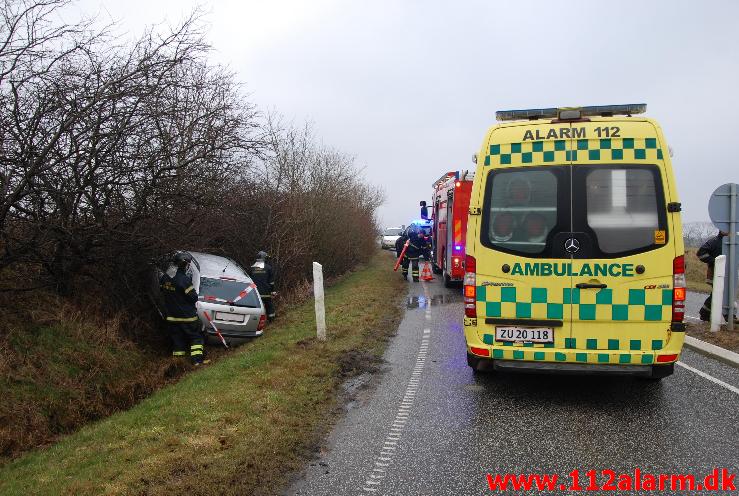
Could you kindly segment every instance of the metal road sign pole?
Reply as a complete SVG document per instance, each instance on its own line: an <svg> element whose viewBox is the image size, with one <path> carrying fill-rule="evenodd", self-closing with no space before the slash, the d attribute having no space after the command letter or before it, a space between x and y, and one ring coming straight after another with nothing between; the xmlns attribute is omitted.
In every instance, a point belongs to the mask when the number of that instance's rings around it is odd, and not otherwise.
<svg viewBox="0 0 739 496"><path fill-rule="evenodd" d="M714 224L718 229L727 233L722 242L722 252L727 256L726 263L726 283L725 290L722 300L722 311L724 308L728 318L728 330L734 330L735 307L739 265L737 249L737 229L739 229L739 204L737 197L739 186L735 183L727 183L718 187L712 194L708 204L709 216Z"/></svg>
<svg viewBox="0 0 739 496"><path fill-rule="evenodd" d="M729 228L729 256L728 265L730 272L729 282L728 307L728 330L734 330L734 303L736 299L736 274L737 270L736 249L737 227L737 214L736 210L737 204L737 184L731 182L730 189L730 211Z"/></svg>

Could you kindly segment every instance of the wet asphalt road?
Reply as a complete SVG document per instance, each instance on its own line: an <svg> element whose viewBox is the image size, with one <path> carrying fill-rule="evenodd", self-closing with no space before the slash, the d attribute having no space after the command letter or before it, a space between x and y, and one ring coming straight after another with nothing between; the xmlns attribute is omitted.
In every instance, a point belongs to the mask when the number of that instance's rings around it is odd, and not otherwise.
<svg viewBox="0 0 739 496"><path fill-rule="evenodd" d="M445 289L438 279L428 283L410 283L406 314L385 355L386 367L363 388L332 432L323 451L287 493L293 495L468 495L491 494L486 481L486 473L552 473L566 479L569 472L610 469L618 473L633 473L635 467L650 473L690 473L702 476L716 467L726 467L734 473L739 472L739 394L683 367L676 367L674 375L656 383L630 378L492 374L474 375L466 365L460 290ZM680 361L734 387L739 387L739 370L684 348ZM656 492L609 492L605 494L652 494ZM567 490L548 494L575 494Z"/></svg>

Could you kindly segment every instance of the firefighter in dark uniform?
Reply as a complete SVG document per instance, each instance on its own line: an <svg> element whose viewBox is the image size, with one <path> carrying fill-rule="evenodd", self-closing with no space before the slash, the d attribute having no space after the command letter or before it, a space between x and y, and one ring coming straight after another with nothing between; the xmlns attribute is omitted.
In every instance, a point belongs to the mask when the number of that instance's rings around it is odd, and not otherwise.
<svg viewBox="0 0 739 496"><path fill-rule="evenodd" d="M416 226L410 226L408 233L409 244L404 258L402 262L403 272L404 277L406 277L408 272L408 266L411 265L411 274L414 282L419 282L419 258L424 252L426 244L422 229Z"/></svg>
<svg viewBox="0 0 739 496"><path fill-rule="evenodd" d="M715 261L716 257L722 254L722 238L727 234L720 230L718 234L708 239L697 251L696 255L702 262L707 264L707 271L706 282L712 286ZM712 300L712 296L710 293L699 312L700 319L704 321L709 321L710 317Z"/></svg>
<svg viewBox="0 0 739 496"><path fill-rule="evenodd" d="M172 278L165 272L160 278L160 289L163 295L166 312L166 319L173 344L173 356L187 356L189 347L189 354L193 364L197 366L206 362L204 351L204 340L196 307L198 295L193 286L191 277L187 273L188 266L192 259L191 254L184 252L178 252L173 256L173 261L177 269L175 274Z"/></svg>
<svg viewBox="0 0 739 496"><path fill-rule="evenodd" d="M396 258L400 258L405 242L408 241L408 231L406 228L401 234L395 243ZM402 265L402 274L404 279L406 279L408 271L407 265Z"/></svg>
<svg viewBox="0 0 739 496"><path fill-rule="evenodd" d="M275 308L273 299L276 295L274 277L274 268L267 262L268 254L263 251L259 251L255 262L251 267L251 277L256 286L264 304L268 320L271 321L275 318Z"/></svg>
<svg viewBox="0 0 739 496"><path fill-rule="evenodd" d="M422 255L425 260L429 262L433 259L431 257L432 239L430 234L422 233L423 238L422 247L421 252L422 250Z"/></svg>

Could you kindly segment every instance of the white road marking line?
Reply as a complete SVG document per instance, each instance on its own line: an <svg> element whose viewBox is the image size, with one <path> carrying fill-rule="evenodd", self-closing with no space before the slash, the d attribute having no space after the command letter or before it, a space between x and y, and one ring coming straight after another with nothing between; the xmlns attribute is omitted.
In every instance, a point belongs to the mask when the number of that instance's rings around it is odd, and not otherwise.
<svg viewBox="0 0 739 496"><path fill-rule="evenodd" d="M412 412L412 408L420 382L420 378L426 363L429 347L429 340L430 328L424 328L423 336L417 354L416 363L408 380L407 386L399 406L389 428L388 434L375 460L381 460L389 463L374 462L375 466L388 467L394 456L397 447L402 437L402 428ZM364 492L376 492L378 488L370 486L378 486L385 476L386 470L375 468L367 476L363 488ZM427 286L423 288L427 299L429 299ZM430 312L426 312L426 319L430 321ZM372 473L381 471L382 475Z"/></svg>
<svg viewBox="0 0 739 496"><path fill-rule="evenodd" d="M692 367L681 362L676 362L676 365L680 366L710 381L721 386L738 395L739 395L739 388L735 387L712 376L706 373Z"/></svg>
<svg viewBox="0 0 739 496"><path fill-rule="evenodd" d="M685 318L697 321L701 321L701 319L700 318L689 315L685 315Z"/></svg>

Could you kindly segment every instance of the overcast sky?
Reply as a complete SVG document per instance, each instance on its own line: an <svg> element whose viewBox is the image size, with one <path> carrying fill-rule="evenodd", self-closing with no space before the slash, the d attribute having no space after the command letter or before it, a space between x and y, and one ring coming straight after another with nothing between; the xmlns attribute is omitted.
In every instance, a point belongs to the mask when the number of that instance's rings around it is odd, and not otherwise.
<svg viewBox="0 0 739 496"><path fill-rule="evenodd" d="M715 187L726 182L739 182L739 47L739 1L471 1L209 0L80 0L77 5L83 11L119 21L121 31L138 34L146 24L178 21L197 5L205 7L214 60L231 66L251 94L251 100L263 109L274 109L297 123L310 120L323 143L355 156L368 180L383 187L388 201L378 210L382 225L404 224L418 216L418 200L430 198L432 182L448 170L473 169L471 157L479 148L485 131L494 121L494 111L503 109L647 102L649 115L659 120L674 152L673 160L685 221L708 220L707 201Z"/></svg>

